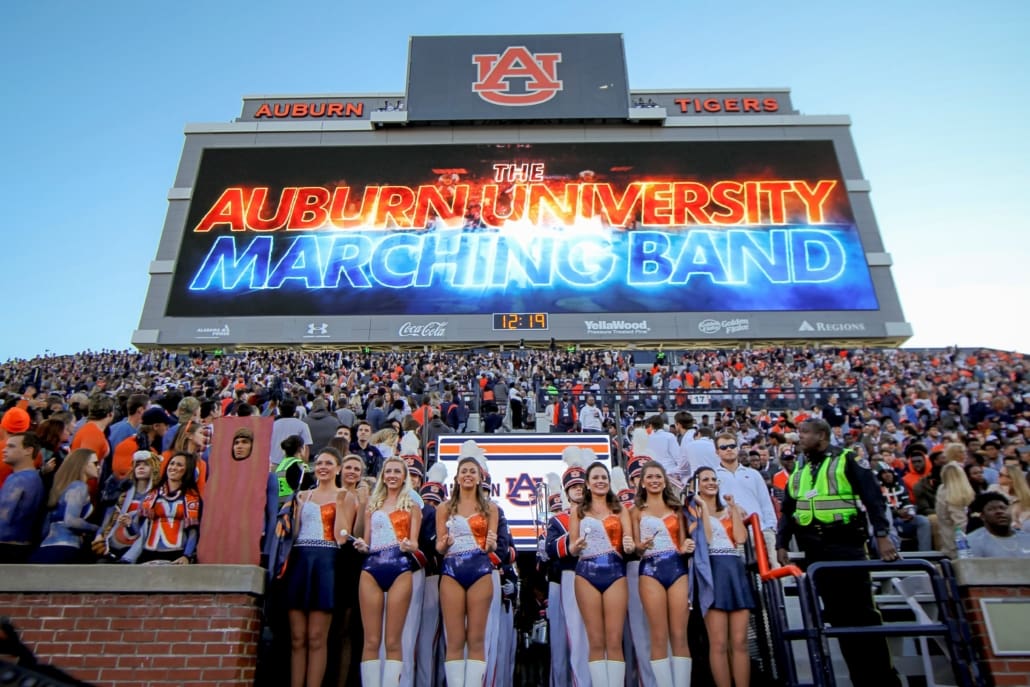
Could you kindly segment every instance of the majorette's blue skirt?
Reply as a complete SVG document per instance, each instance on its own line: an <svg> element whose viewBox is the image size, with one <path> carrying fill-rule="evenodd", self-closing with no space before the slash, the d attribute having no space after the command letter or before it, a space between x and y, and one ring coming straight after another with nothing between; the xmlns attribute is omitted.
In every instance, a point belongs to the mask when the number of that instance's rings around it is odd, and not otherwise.
<svg viewBox="0 0 1030 687"><path fill-rule="evenodd" d="M286 592L288 608L292 610L316 611L332 611L335 606L335 567L337 556L337 549L332 547L319 547L296 545L292 550L286 576Z"/></svg>
<svg viewBox="0 0 1030 687"><path fill-rule="evenodd" d="M712 608L724 611L732 611L755 608L755 603L751 588L748 582L743 558L736 555L710 555L710 561L713 584L714 599Z"/></svg>

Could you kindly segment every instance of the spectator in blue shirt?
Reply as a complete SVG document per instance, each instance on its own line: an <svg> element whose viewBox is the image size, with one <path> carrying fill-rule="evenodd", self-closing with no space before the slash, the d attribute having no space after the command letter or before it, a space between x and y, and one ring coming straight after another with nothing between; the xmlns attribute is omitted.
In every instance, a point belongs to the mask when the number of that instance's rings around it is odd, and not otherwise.
<svg viewBox="0 0 1030 687"><path fill-rule="evenodd" d="M39 548L30 559L30 563L79 563L86 562L84 539L88 534L90 541L98 528L87 520L93 511L86 480L99 478L100 467L97 454L90 449L75 449L65 460L57 471L47 504L48 510L43 530L45 537Z"/></svg>
<svg viewBox="0 0 1030 687"><path fill-rule="evenodd" d="M0 564L24 563L31 553L44 495L43 482L33 462L40 448L39 440L34 433L19 433L8 436L3 452L3 461L14 471L0 488Z"/></svg>

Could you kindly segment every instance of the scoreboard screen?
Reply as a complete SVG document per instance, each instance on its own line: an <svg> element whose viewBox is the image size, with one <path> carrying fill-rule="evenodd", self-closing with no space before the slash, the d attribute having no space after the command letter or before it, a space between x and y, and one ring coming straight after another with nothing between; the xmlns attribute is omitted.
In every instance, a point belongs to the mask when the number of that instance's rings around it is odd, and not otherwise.
<svg viewBox="0 0 1030 687"><path fill-rule="evenodd" d="M173 318L374 316L493 316L493 330L547 330L550 315L574 314L702 312L875 311L880 306L832 140L529 143L222 148L202 150L163 315Z"/></svg>

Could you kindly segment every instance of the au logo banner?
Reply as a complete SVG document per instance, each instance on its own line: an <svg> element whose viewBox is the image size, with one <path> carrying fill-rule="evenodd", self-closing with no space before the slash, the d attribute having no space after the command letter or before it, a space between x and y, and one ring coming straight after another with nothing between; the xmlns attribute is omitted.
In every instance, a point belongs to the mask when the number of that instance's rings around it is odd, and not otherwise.
<svg viewBox="0 0 1030 687"><path fill-rule="evenodd" d="M434 121L566 119L597 118L626 119L629 109L629 92L622 37L617 34L571 34L565 35L479 36L414 36L410 42L406 107L408 121Z"/></svg>
<svg viewBox="0 0 1030 687"><path fill-rule="evenodd" d="M508 47L502 54L477 54L472 56L472 61L477 67L478 78L471 89L487 102L504 106L522 106L543 104L555 96L563 87L562 81L557 79L557 67L562 58L561 53L532 53L524 46ZM525 92L517 93L512 91L513 80L524 80Z"/></svg>

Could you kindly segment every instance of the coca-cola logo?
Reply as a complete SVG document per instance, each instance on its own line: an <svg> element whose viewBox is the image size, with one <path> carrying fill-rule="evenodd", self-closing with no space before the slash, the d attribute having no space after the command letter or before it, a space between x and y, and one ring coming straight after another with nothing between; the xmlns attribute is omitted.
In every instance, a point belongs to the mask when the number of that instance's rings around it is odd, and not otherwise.
<svg viewBox="0 0 1030 687"><path fill-rule="evenodd" d="M404 323L398 330L398 335L404 337L441 337L445 335L448 322L444 321L433 321L422 324L415 324L409 321Z"/></svg>

